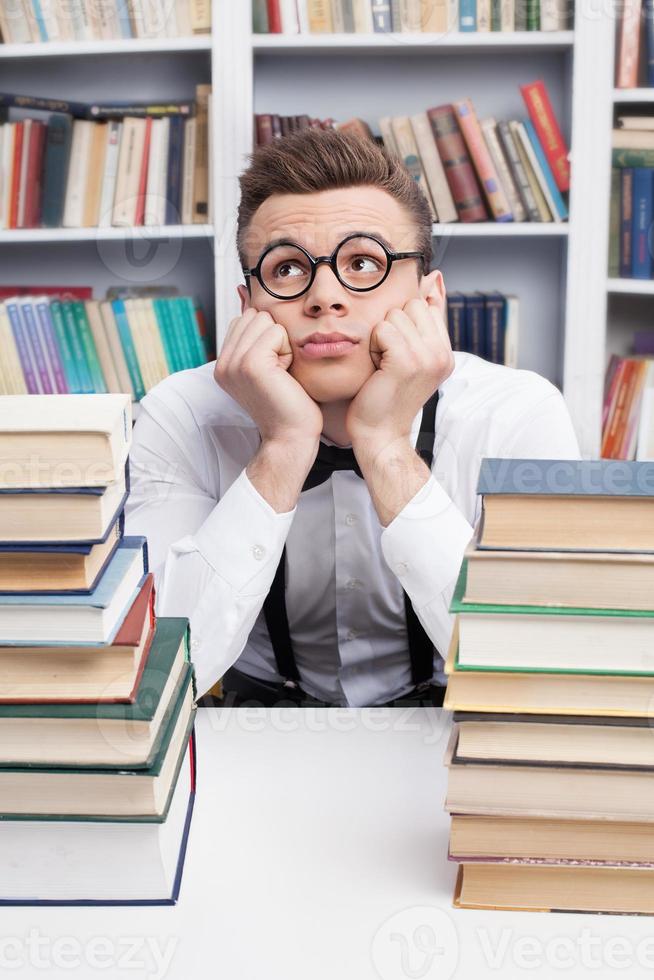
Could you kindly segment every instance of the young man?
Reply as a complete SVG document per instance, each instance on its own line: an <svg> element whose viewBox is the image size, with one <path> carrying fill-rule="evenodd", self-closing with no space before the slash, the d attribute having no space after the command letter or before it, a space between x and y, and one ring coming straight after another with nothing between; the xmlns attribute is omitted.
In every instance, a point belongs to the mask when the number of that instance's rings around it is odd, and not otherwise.
<svg viewBox="0 0 654 980"><path fill-rule="evenodd" d="M453 626L448 607L463 555L481 513L475 485L482 457L579 458L579 448L563 398L557 388L534 372L506 368L451 349L446 326L446 294L441 270L430 270L432 228L429 207L412 177L376 144L336 131L308 130L256 150L242 179L237 242L246 284L238 286L243 314L231 322L217 362L170 376L145 396L134 432L126 530L147 535L157 589L157 614L189 616L199 698L224 676L224 687L242 700L364 706L422 697L441 704L445 680L442 670Z"/></svg>

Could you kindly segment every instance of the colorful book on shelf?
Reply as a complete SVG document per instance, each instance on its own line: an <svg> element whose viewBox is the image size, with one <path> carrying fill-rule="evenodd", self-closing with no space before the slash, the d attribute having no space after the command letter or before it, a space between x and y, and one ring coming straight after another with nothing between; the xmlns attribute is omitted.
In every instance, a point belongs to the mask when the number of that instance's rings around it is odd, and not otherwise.
<svg viewBox="0 0 654 980"><path fill-rule="evenodd" d="M521 85L520 90L526 105L537 138L536 142L540 146L550 168L558 191L563 192L570 190L570 167L567 148L551 104L545 83L541 80L525 85Z"/></svg>

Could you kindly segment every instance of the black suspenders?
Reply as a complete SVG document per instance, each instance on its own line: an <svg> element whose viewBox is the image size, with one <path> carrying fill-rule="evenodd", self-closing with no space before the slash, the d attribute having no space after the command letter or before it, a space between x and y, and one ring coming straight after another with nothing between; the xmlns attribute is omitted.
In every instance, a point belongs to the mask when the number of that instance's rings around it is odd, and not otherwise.
<svg viewBox="0 0 654 980"><path fill-rule="evenodd" d="M263 606L264 614L274 653L278 671L288 687L300 686L300 678L292 649L285 597L285 577L286 547L284 547L272 584ZM404 590L404 601L407 627L412 680L416 687L431 680L433 672L433 643L422 626L413 608L408 594ZM420 430L416 442L416 450L430 469L432 465L435 430L435 416L439 394L437 390L423 406Z"/></svg>

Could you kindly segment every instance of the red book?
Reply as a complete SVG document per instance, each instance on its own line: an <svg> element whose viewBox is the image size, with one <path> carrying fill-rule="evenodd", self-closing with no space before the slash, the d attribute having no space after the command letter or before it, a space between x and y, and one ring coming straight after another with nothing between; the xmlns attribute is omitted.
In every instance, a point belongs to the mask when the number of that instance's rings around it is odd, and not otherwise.
<svg viewBox="0 0 654 980"><path fill-rule="evenodd" d="M624 359L618 367L616 374L618 375L614 395L610 409L606 427L603 434L601 450L601 457L606 459L617 458L625 423L625 408L635 368L635 362L629 359Z"/></svg>
<svg viewBox="0 0 654 980"><path fill-rule="evenodd" d="M282 25L280 4L280 0L267 0L268 28L268 33L282 33Z"/></svg>
<svg viewBox="0 0 654 980"><path fill-rule="evenodd" d="M144 221L149 158L149 154L151 138L152 117L147 117L143 151L137 197L137 202L135 212L135 225L143 225Z"/></svg>
<svg viewBox="0 0 654 980"><path fill-rule="evenodd" d="M444 105L427 110L437 148L443 164L446 176L460 221L465 222L475 222L487 220L488 215L478 180L451 105Z"/></svg>
<svg viewBox="0 0 654 980"><path fill-rule="evenodd" d="M561 192L569 191L570 185L570 166L568 158L568 150L552 108L544 82L541 80L519 87L540 142L551 169L558 188Z"/></svg>
<svg viewBox="0 0 654 980"><path fill-rule="evenodd" d="M36 120L32 120L27 161L27 169L25 191L25 206L23 223L20 227L29 228L36 228L40 226L40 216L42 185L41 180L43 162L46 127L44 123Z"/></svg>
<svg viewBox="0 0 654 980"><path fill-rule="evenodd" d="M16 295L46 295L56 297L64 297L84 300L93 298L92 287L80 286L71 286L35 285L30 284L26 285L4 285L0 286L0 300Z"/></svg>
<svg viewBox="0 0 654 980"><path fill-rule="evenodd" d="M616 79L615 83L617 88L632 88L638 86L638 76L641 29L642 0L625 0L621 12L618 29L618 38L616 64Z"/></svg>
<svg viewBox="0 0 654 980"><path fill-rule="evenodd" d="M23 134L23 121L18 121L15 125L15 132L13 152L10 198L9 228L13 229L17 228L21 162L22 156Z"/></svg>

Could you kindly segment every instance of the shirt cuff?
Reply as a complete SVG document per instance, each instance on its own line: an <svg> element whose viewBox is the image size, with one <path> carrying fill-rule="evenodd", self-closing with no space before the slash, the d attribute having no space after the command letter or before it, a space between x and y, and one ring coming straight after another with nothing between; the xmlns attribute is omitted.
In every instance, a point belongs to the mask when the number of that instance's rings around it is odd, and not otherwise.
<svg viewBox="0 0 654 980"><path fill-rule="evenodd" d="M198 551L211 567L238 592L255 595L268 593L297 508L278 514L253 486L244 469L221 498L215 508L193 536Z"/></svg>
<svg viewBox="0 0 654 980"><path fill-rule="evenodd" d="M475 530L432 474L428 480L383 531L381 537L382 554L390 569L396 574L416 609L420 609L439 595L457 579L465 549Z"/></svg>

